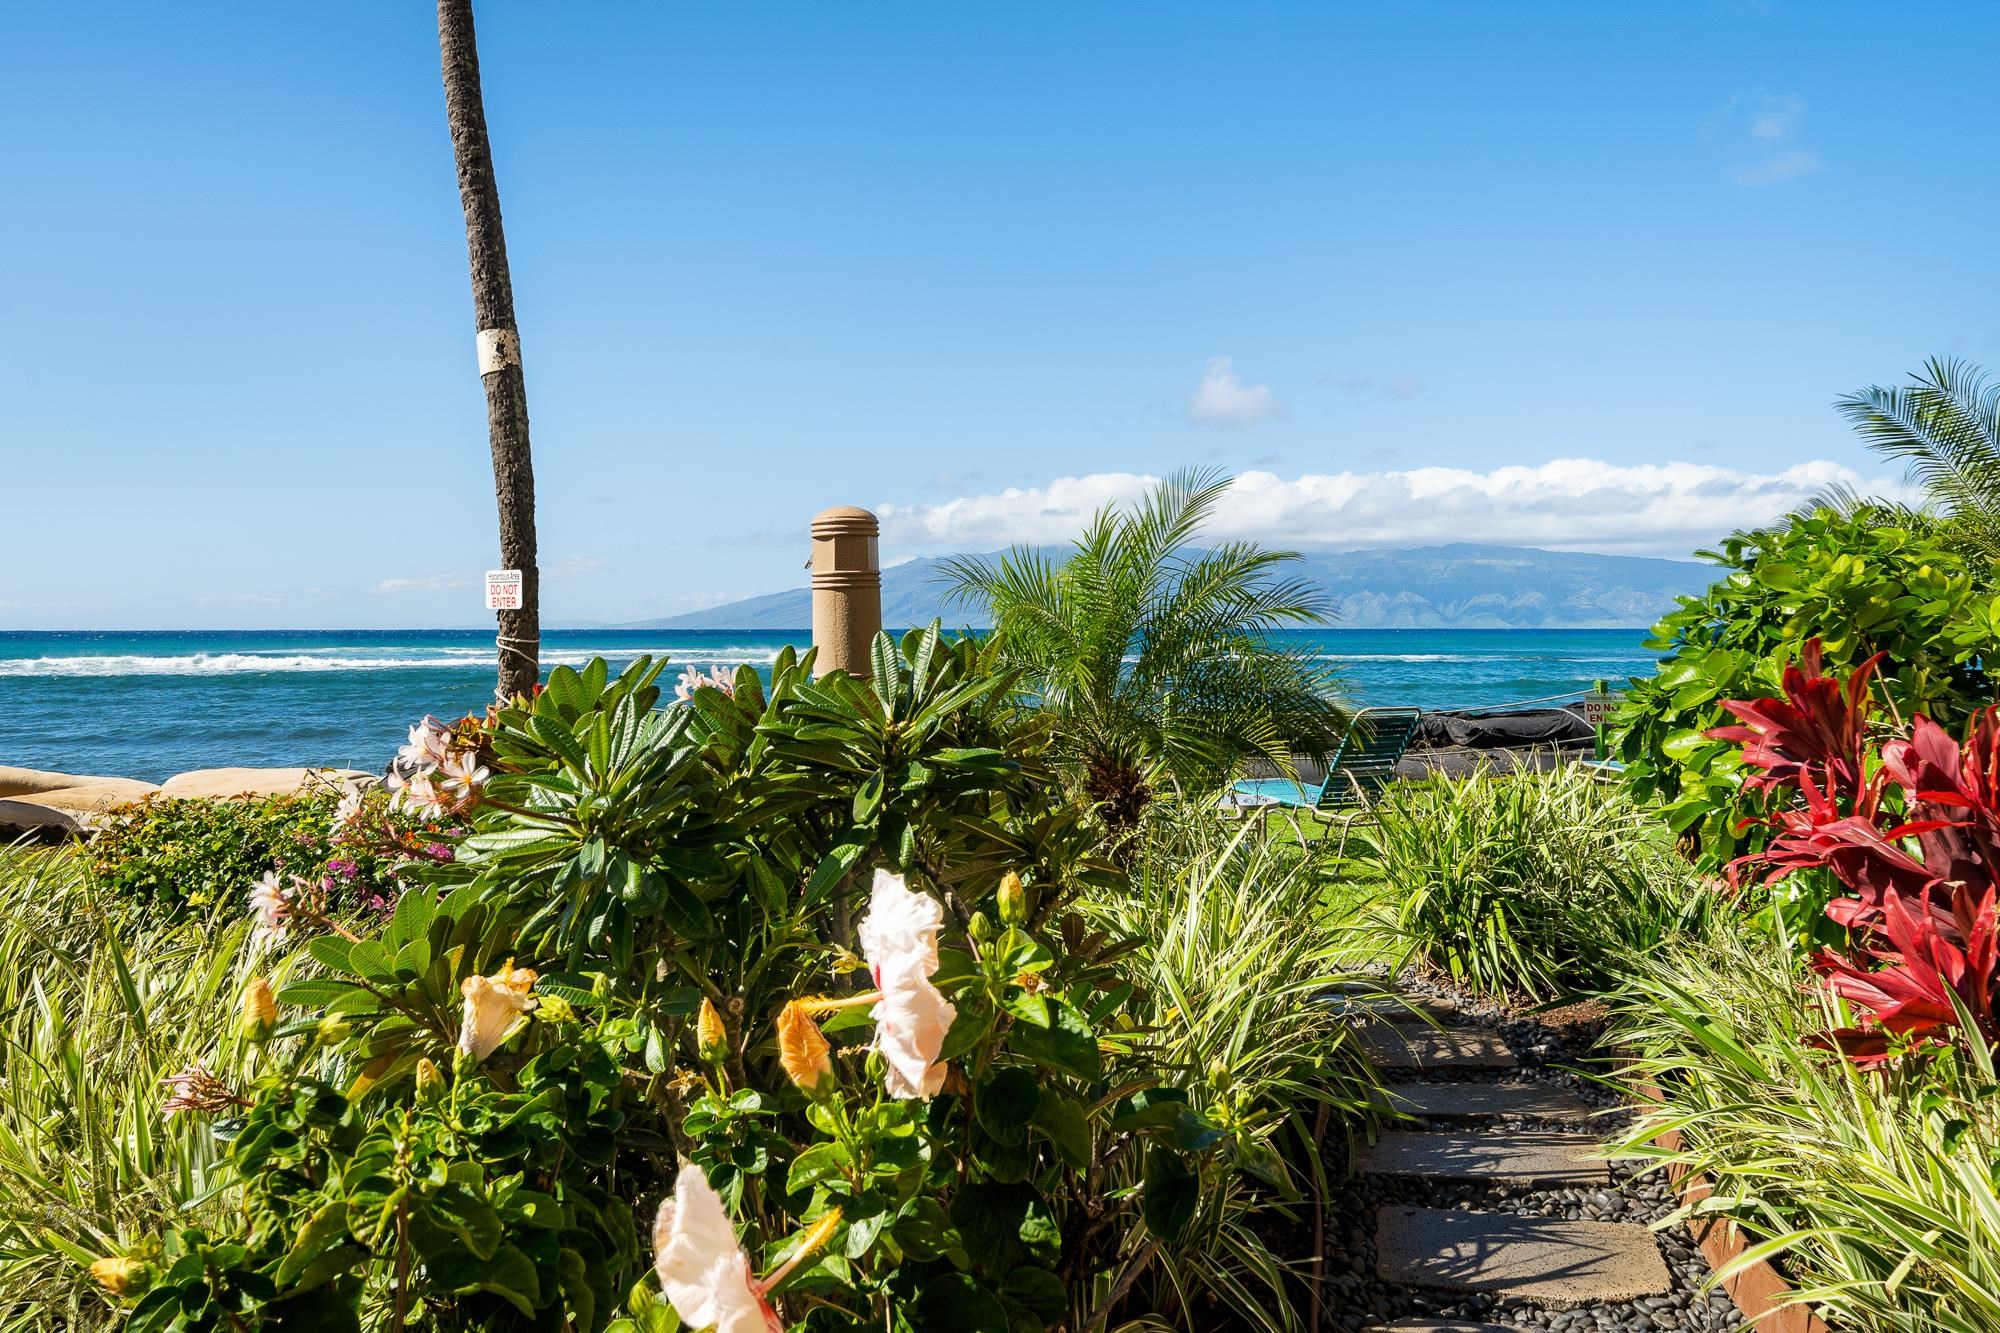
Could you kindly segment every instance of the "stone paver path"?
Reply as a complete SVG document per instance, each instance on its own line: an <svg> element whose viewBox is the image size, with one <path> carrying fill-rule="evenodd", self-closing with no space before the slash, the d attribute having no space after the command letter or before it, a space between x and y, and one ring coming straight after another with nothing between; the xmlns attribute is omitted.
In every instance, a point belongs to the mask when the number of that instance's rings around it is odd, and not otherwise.
<svg viewBox="0 0 2000 1333"><path fill-rule="evenodd" d="M1352 1168L1362 1174L1423 1177L1452 1181L1481 1180L1547 1187L1609 1184L1611 1177L1609 1163L1595 1152L1596 1145L1582 1135L1548 1131L1524 1131L1510 1134L1391 1131L1381 1134L1375 1143L1356 1149Z"/></svg>
<svg viewBox="0 0 2000 1333"><path fill-rule="evenodd" d="M1422 1082L1392 1084L1387 1088L1391 1108L1425 1120L1480 1121L1509 1116L1555 1121L1587 1121L1595 1109L1572 1092L1546 1083Z"/></svg>
<svg viewBox="0 0 2000 1333"><path fill-rule="evenodd" d="M1670 1291L1672 1278L1648 1228L1636 1224L1553 1220L1501 1213L1392 1206L1380 1211L1377 1230L1378 1270L1389 1280L1445 1291L1502 1294L1556 1308L1625 1301Z"/></svg>
<svg viewBox="0 0 2000 1333"><path fill-rule="evenodd" d="M1466 1185L1589 1192L1594 1199L1619 1188L1590 1123L1594 1108L1568 1089L1516 1075L1493 1082L1493 1072L1517 1068L1517 1056L1498 1033L1484 1027L1455 1025L1458 1015L1449 1004L1424 998L1419 1011L1353 994L1325 996L1326 1002L1356 1021L1361 1047L1385 1070L1417 1071L1387 1088L1388 1103L1411 1118L1353 1150L1349 1167L1358 1178L1381 1178L1394 1199L1463 1200ZM1579 1220L1573 1207L1566 1218L1468 1207L1462 1200L1453 1208L1394 1202L1378 1208L1374 1216L1375 1275L1407 1292L1418 1308L1468 1316L1516 1309L1507 1326L1441 1316L1412 1317L1370 1327L1388 1333L1514 1333L1519 1309L1578 1312L1543 1319L1580 1318L1608 1329L1625 1325L1604 1323L1610 1309L1638 1301L1636 1327L1679 1327L1650 1319L1651 1300L1673 1290L1675 1280L1649 1227L1635 1222ZM1493 1297L1502 1305L1467 1303Z"/></svg>
<svg viewBox="0 0 2000 1333"><path fill-rule="evenodd" d="M1517 1067L1519 1059L1498 1035L1485 1029L1431 1027L1419 1024L1372 1022L1359 1029L1362 1048L1383 1069L1405 1069L1428 1070L1450 1067L1474 1069L1500 1069Z"/></svg>

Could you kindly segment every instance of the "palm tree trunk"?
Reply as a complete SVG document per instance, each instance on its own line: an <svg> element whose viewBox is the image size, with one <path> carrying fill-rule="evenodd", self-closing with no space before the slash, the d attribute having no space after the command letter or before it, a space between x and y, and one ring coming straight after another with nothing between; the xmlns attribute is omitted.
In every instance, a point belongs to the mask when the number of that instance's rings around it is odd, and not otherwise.
<svg viewBox="0 0 2000 1333"><path fill-rule="evenodd" d="M501 565L522 573L520 609L498 611L498 698L530 694L539 676L539 599L533 477L526 398L505 240L483 104L471 0L438 0L438 24L446 107L466 225L480 369L487 403L489 435L498 512Z"/></svg>

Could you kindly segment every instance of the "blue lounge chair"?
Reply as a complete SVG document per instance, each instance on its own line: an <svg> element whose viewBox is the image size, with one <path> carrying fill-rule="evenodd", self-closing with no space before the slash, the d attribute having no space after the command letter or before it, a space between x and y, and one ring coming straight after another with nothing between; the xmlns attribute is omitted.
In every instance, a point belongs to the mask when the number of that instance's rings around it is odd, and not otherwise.
<svg viewBox="0 0 2000 1333"><path fill-rule="evenodd" d="M1285 777L1234 781L1223 806L1244 812L1255 810L1261 815L1274 808L1283 811L1297 823L1297 811L1311 811L1343 824L1343 833L1352 819L1366 812L1389 781L1414 736L1421 713L1415 707L1367 707L1355 713L1346 732L1329 761L1325 778L1315 787Z"/></svg>

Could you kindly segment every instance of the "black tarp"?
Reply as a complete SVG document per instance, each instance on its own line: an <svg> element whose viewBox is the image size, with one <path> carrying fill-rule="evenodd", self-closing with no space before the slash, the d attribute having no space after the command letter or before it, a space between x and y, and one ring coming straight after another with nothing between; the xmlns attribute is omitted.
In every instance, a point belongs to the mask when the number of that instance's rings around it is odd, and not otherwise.
<svg viewBox="0 0 2000 1333"><path fill-rule="evenodd" d="M1477 749L1505 749L1584 744L1594 740L1595 730L1577 714L1561 707L1512 711L1424 712L1413 743L1428 748L1451 746Z"/></svg>

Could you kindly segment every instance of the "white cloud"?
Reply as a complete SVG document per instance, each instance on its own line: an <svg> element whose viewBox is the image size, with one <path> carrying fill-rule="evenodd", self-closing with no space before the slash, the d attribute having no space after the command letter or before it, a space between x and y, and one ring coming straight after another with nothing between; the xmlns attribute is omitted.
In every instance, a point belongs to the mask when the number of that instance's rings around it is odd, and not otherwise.
<svg viewBox="0 0 2000 1333"><path fill-rule="evenodd" d="M1774 154L1760 161L1735 163L1729 169L1730 178L1739 185L1752 186L1776 183L1821 170L1823 161L1818 153L1810 150L1790 150Z"/></svg>
<svg viewBox="0 0 2000 1333"><path fill-rule="evenodd" d="M1818 460L1766 474L1690 462L1625 465L1590 459L1558 459L1536 466L1501 467L1486 472L1440 467L1360 473L1307 474L1289 480L1265 471L1242 472L1220 502L1207 537L1247 538L1282 546L1331 549L1471 542L1683 556L1734 529L1768 522L1836 483L1882 493L1901 493L1894 485L1867 483L1849 468ZM1105 505L1131 503L1157 480L1148 475L1109 473L1056 479L1044 487L1018 488L938 504L880 505L884 543L920 550L986 550L1013 543L1057 543L1074 538L1090 515Z"/></svg>
<svg viewBox="0 0 2000 1333"><path fill-rule="evenodd" d="M1760 93L1751 95L1748 110L1747 132L1752 139L1775 142L1788 140L1796 134L1805 114L1805 102L1796 93L1779 96Z"/></svg>
<svg viewBox="0 0 2000 1333"><path fill-rule="evenodd" d="M413 592L432 593L462 590L479 586L474 580L465 577L431 574L421 576L385 578L373 585L370 591L379 594L397 594Z"/></svg>
<svg viewBox="0 0 2000 1333"><path fill-rule="evenodd" d="M1796 93L1775 94L1762 90L1736 93L1712 124L1730 138L1733 159L1725 169L1730 179L1742 186L1756 186L1778 183L1820 170L1825 165L1819 152L1799 143L1807 108L1804 99Z"/></svg>
<svg viewBox="0 0 2000 1333"><path fill-rule="evenodd" d="M1188 419L1199 424L1225 426L1251 425L1279 415L1280 409L1267 385L1244 386L1233 366L1233 359L1227 355L1209 359L1202 379L1187 403L1185 411Z"/></svg>
<svg viewBox="0 0 2000 1333"><path fill-rule="evenodd" d="M561 558L554 565L544 568L543 577L550 579L561 579L579 577L593 573L605 566L606 560L603 556L573 554Z"/></svg>

